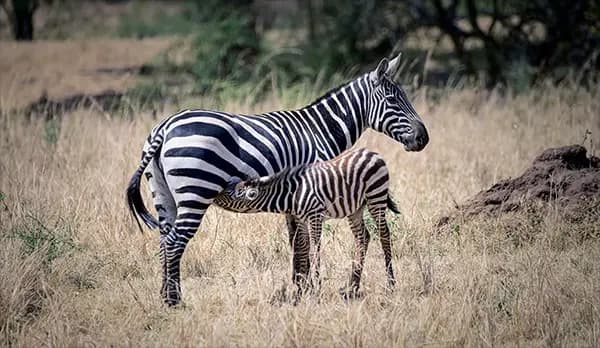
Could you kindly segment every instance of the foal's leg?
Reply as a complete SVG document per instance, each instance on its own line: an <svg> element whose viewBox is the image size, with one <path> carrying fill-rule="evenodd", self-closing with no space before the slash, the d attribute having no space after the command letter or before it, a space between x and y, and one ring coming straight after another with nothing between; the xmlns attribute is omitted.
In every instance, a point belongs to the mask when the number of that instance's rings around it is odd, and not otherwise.
<svg viewBox="0 0 600 348"><path fill-rule="evenodd" d="M310 241L307 226L290 215L288 215L288 224L289 240L292 251L292 279L297 288L297 290L295 302L309 286L309 282L310 260L309 256L310 246Z"/></svg>
<svg viewBox="0 0 600 348"><path fill-rule="evenodd" d="M321 213L310 216L307 223L308 233L310 237L310 262L312 265L312 270L310 280L310 284L313 289L319 291L321 283L320 278L320 252L321 240L323 217Z"/></svg>
<svg viewBox="0 0 600 348"><path fill-rule="evenodd" d="M352 233L353 233L355 244L354 257L352 265L352 270L350 278L350 282L346 289L342 289L342 294L345 299L355 298L359 293L360 283L366 255L370 239L370 235L365 225L363 218L363 210L362 208L348 217Z"/></svg>
<svg viewBox="0 0 600 348"><path fill-rule="evenodd" d="M392 291L396 283L393 270L392 261L392 257L390 231L386 220L387 196L386 194L384 202L378 201L379 202L369 200L367 204L369 212L375 221L378 230L385 261L385 265L388 279L388 288Z"/></svg>

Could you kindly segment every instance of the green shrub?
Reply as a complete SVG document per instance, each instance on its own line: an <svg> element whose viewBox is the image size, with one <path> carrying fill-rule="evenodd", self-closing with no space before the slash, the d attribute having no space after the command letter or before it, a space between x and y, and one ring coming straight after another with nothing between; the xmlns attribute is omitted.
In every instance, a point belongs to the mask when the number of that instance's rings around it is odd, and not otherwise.
<svg viewBox="0 0 600 348"><path fill-rule="evenodd" d="M73 233L72 229L69 223L62 219L58 219L50 228L46 223L34 215L28 214L21 223L13 226L9 233L10 237L21 241L26 254L31 254L38 251L44 252L45 256L45 262L50 263L56 259L67 255L76 249L76 245L72 237Z"/></svg>
<svg viewBox="0 0 600 348"><path fill-rule="evenodd" d="M259 49L259 42L255 32L249 26L249 18L229 16L219 21L212 21L205 24L200 30L195 39L195 59L190 68L191 73L195 76L201 90L207 90L218 80L245 81L250 79Z"/></svg>
<svg viewBox="0 0 600 348"><path fill-rule="evenodd" d="M44 129L44 138L48 144L53 145L55 145L58 141L60 134L61 127L60 120L54 119L56 118L51 118L46 121Z"/></svg>
<svg viewBox="0 0 600 348"><path fill-rule="evenodd" d="M192 3L184 3L181 10L174 13L165 13L154 10L146 15L141 15L144 11L148 12L153 7L145 5L141 2L135 2L131 11L121 17L119 27L117 30L118 35L122 37L132 37L139 38L152 37L164 35L188 35L193 33L197 30L199 23L196 8Z"/></svg>

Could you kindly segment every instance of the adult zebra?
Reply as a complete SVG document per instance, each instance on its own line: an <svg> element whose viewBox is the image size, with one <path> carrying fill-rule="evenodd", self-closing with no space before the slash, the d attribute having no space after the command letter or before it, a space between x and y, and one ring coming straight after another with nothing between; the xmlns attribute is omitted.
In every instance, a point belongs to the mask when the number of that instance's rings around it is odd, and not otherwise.
<svg viewBox="0 0 600 348"><path fill-rule="evenodd" d="M187 110L168 117L153 128L144 146L141 161L127 188L127 198L130 210L135 217L139 216L149 228L160 227L160 255L163 271L162 297L170 306L179 303L181 298L180 277L180 261L187 244L197 231L208 207L234 176L243 179L274 174L285 168L333 158L352 146L367 128L372 128L402 143L407 151L421 151L429 141L426 128L401 87L391 80L399 68L400 55L391 61L383 58L376 69L329 92L311 104L298 110L270 112L258 115L242 115L206 110ZM140 192L140 179L145 171L148 179L158 217L157 222L145 207ZM289 234L295 234L296 222L288 217Z"/></svg>

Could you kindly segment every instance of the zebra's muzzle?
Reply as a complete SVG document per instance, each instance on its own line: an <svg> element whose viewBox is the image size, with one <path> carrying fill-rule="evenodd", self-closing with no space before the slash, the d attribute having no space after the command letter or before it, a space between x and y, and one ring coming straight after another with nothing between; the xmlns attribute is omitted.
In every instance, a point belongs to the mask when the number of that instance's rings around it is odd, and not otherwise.
<svg viewBox="0 0 600 348"><path fill-rule="evenodd" d="M407 136L402 138L402 142L405 146L405 150L408 151L414 152L423 150L429 141L428 131L427 130L422 122L415 121L412 125L412 133Z"/></svg>

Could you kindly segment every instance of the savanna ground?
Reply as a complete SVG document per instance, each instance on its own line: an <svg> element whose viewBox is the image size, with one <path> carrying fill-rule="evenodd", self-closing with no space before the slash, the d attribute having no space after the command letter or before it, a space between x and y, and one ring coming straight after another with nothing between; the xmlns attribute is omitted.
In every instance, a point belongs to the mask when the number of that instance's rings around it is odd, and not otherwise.
<svg viewBox="0 0 600 348"><path fill-rule="evenodd" d="M495 218L476 218L456 223L442 234L434 226L438 217L499 179L519 175L544 148L569 144L584 144L592 154L598 155L600 124L600 88L577 88L567 82L557 87L541 85L521 95L482 90L476 86L430 90L424 87L410 93L430 132L430 145L420 153L405 153L401 145L369 130L359 143L382 153L390 168L392 191L403 214L389 219L393 236L394 267L398 282L394 294L386 294L383 258L376 235L371 243L362 284L366 297L346 304L336 291L347 281L354 243L345 221L330 221L323 236L323 283L321 295L308 296L296 306L277 300L282 288L291 289L290 254L283 217L272 215L241 215L211 207L196 237L188 246L182 263L184 305L168 309L159 298L160 278L156 230L139 233L128 212L123 191L137 165L143 141L154 123L182 106L168 104L158 113L141 108L128 108L116 114L83 107L50 120L26 116L5 106L30 98L31 90L17 81L4 84L0 92L0 240L0 345L5 346L307 346L600 346L600 226L597 215L576 221L563 220L559 206L551 203L548 210L516 213ZM189 101L190 106L249 113L302 106L318 95L311 89L272 92L257 104L235 99L218 103L209 95ZM2 53L2 67L28 66L24 56ZM81 82L78 88L97 88L98 81ZM144 51L141 43L129 42L125 45ZM29 63L32 70L40 65ZM51 45L43 42L28 45Z"/></svg>

